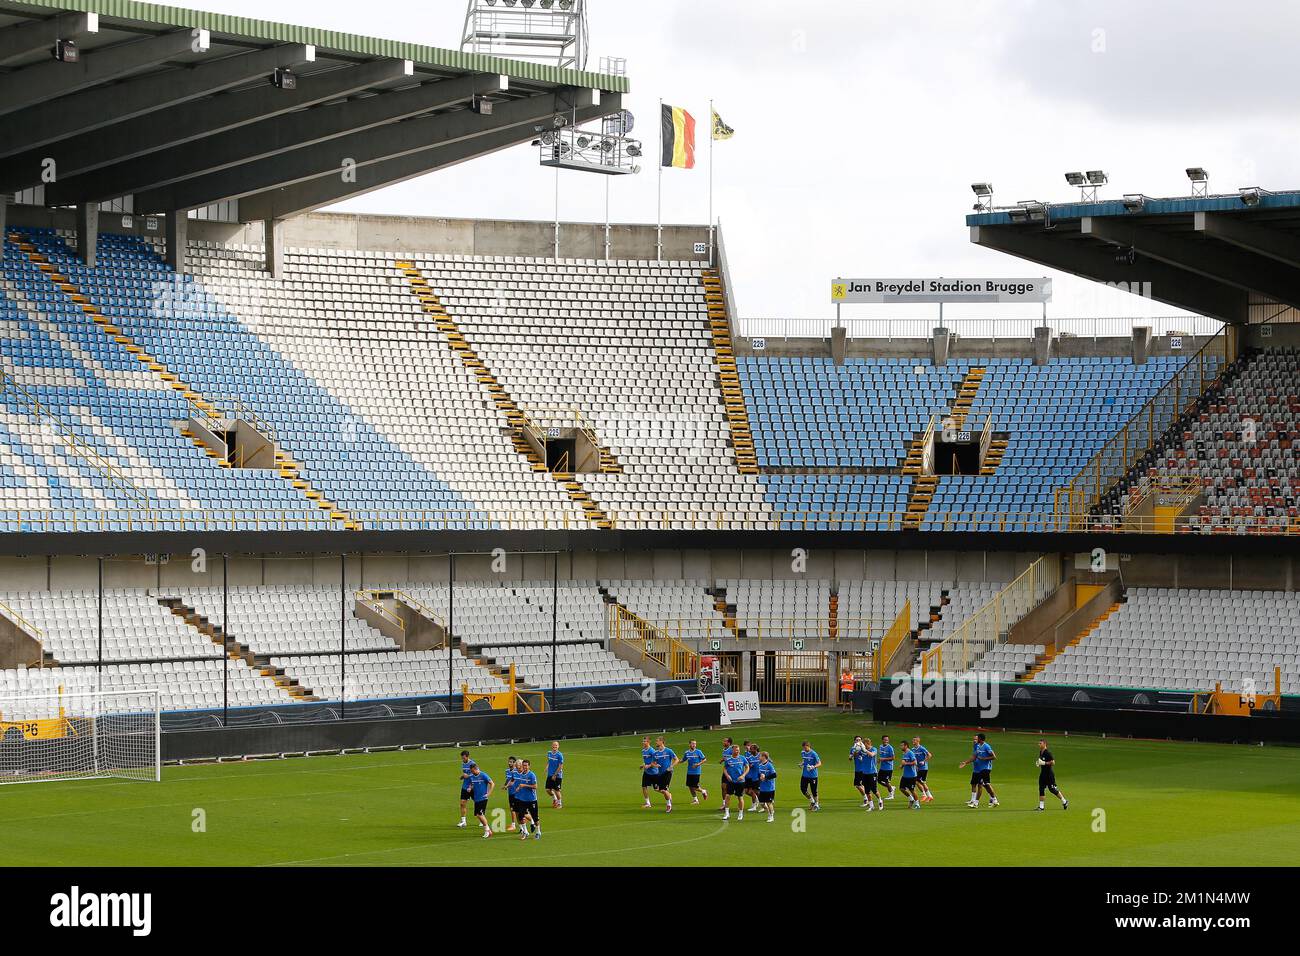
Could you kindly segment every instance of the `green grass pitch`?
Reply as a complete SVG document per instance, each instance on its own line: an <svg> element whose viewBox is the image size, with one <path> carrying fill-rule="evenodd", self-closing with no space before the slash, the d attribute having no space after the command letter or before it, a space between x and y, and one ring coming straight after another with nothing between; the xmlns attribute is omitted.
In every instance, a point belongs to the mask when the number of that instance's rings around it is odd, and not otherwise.
<svg viewBox="0 0 1300 956"><path fill-rule="evenodd" d="M466 831L454 828L458 817L458 748L164 768L161 785L112 780L0 786L0 859L8 866L181 865L234 866L750 865L1293 865L1300 856L1300 749L1060 736L1049 737L1070 807L1066 812L1048 795L1047 811L1037 814L1036 734L990 733L998 758L994 779L1002 807L967 809L969 772L956 767L970 752L969 732L920 731L935 756L929 778L938 800L912 812L900 797L870 816L859 809L847 753L853 734L890 732L896 743L914 728L880 728L850 714L770 710L762 723L737 725L728 733L757 740L772 753L779 772L776 823L758 814L722 823L716 789L721 731L697 733L709 761L704 779L712 792L705 806L691 806L679 768L674 813L640 809L638 737L566 740L566 808L556 812L542 794L543 839L522 841L504 832L484 841L472 819ZM823 757L821 813L791 814L806 806L798 793L798 744L807 736ZM473 747L474 756L501 785L505 757L512 753L540 761L546 743ZM689 734L672 733L668 744L681 754ZM196 811L202 810L206 832L195 832Z"/></svg>

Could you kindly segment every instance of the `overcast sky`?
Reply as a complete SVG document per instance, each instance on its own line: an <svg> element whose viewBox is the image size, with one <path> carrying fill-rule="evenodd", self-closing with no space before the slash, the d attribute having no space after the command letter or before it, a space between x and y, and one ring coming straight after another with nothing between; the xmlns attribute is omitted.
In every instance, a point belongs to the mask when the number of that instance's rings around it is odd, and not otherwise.
<svg viewBox="0 0 1300 956"><path fill-rule="evenodd" d="M970 245L964 218L972 206L971 182L991 180L998 203L1074 198L1062 175L1065 170L1102 168L1112 177L1102 194L1187 195L1186 166L1209 169L1212 192L1259 184L1273 190L1297 185L1291 170L1299 145L1292 65L1300 28L1300 5L1290 0L906 0L590 0L591 69L602 55L626 56L633 91L628 102L652 148L658 99L689 109L700 123L697 169L663 172L664 222L703 222L707 219L708 99L737 134L715 147L714 209L722 224L740 311L743 316L830 316L829 281L833 276L1038 276L1042 268ZM359 198L336 209L437 216L551 219L554 215L554 172L538 167L534 151L524 146ZM193 0L179 5L457 48L465 16L463 0ZM1171 314L1172 308L1057 275L1051 316ZM612 183L612 217L617 221L654 222L657 201L653 159L640 175ZM604 221L604 179L589 174L561 173L561 219ZM952 315L988 316L990 307L968 306ZM998 314L1032 316L1035 305Z"/></svg>

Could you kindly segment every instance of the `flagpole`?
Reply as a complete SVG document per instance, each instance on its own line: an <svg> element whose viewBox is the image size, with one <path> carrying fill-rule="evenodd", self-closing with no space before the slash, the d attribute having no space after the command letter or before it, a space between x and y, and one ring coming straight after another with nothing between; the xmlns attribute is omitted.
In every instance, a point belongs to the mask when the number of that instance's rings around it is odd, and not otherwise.
<svg viewBox="0 0 1300 956"><path fill-rule="evenodd" d="M709 100L709 165L708 188L708 265L713 268L714 248L713 188L713 166L714 114L713 99Z"/></svg>
<svg viewBox="0 0 1300 956"><path fill-rule="evenodd" d="M659 126L659 154L657 158L658 173L657 178L657 224L656 237L657 261L662 261L662 173L663 165L662 161L663 133L662 110L663 102L661 97L659 101L660 110L657 118Z"/></svg>

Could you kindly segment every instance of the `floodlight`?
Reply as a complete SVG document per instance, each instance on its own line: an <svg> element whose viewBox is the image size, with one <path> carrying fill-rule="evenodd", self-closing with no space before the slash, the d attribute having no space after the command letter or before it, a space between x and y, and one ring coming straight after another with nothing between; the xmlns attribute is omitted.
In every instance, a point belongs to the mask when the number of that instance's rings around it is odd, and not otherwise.
<svg viewBox="0 0 1300 956"><path fill-rule="evenodd" d="M556 141L556 137L554 133L548 131L543 133L540 138L540 142L544 145L550 146Z"/></svg>
<svg viewBox="0 0 1300 956"><path fill-rule="evenodd" d="M550 9L553 5L555 0L540 0L540 4L543 9Z"/></svg>
<svg viewBox="0 0 1300 956"><path fill-rule="evenodd" d="M552 122L554 127L558 129L567 126L569 122L568 117L561 113L556 113L553 118Z"/></svg>
<svg viewBox="0 0 1300 956"><path fill-rule="evenodd" d="M1087 184L1087 179L1082 172L1067 172L1064 174L1068 185L1080 187Z"/></svg>
<svg viewBox="0 0 1300 956"><path fill-rule="evenodd" d="M627 155L631 157L639 157L643 154L640 146L635 143L628 143L625 148Z"/></svg>
<svg viewBox="0 0 1300 956"><path fill-rule="evenodd" d="M992 187L990 183L975 183L970 185L975 195L983 197L992 195Z"/></svg>
<svg viewBox="0 0 1300 956"><path fill-rule="evenodd" d="M604 152L611 152L614 148L615 144L613 139L603 139L600 145L600 149Z"/></svg>
<svg viewBox="0 0 1300 956"><path fill-rule="evenodd" d="M592 141L590 135L579 135L576 139L576 144L580 149L584 149L591 145Z"/></svg>
<svg viewBox="0 0 1300 956"><path fill-rule="evenodd" d="M1108 176L1103 170L1090 170L1085 174L1090 185L1105 185L1108 181Z"/></svg>
<svg viewBox="0 0 1300 956"><path fill-rule="evenodd" d="M1029 215L1028 210L1022 206L1017 206L1007 210L1008 217L1013 222L1024 222L1028 221Z"/></svg>
<svg viewBox="0 0 1300 956"><path fill-rule="evenodd" d="M1031 200L1032 201L1021 201L1018 205L1025 210L1028 219L1033 220L1042 220L1046 218L1046 207L1043 203Z"/></svg>
<svg viewBox="0 0 1300 956"><path fill-rule="evenodd" d="M573 4L573 0L559 0L559 4L561 9L566 11L572 8Z"/></svg>
<svg viewBox="0 0 1300 956"><path fill-rule="evenodd" d="M512 6L510 7L516 6L517 0L503 0L503 3L507 6Z"/></svg>
<svg viewBox="0 0 1300 956"><path fill-rule="evenodd" d="M521 5L526 8L531 8L534 4L535 0L521 0Z"/></svg>
<svg viewBox="0 0 1300 956"><path fill-rule="evenodd" d="M1203 167L1190 167L1186 169L1186 174L1192 183L1201 183L1208 181L1208 173Z"/></svg>
<svg viewBox="0 0 1300 956"><path fill-rule="evenodd" d="M1131 212L1139 211L1144 208L1146 200L1145 194L1125 194L1122 201L1126 211Z"/></svg>
<svg viewBox="0 0 1300 956"><path fill-rule="evenodd" d="M1241 187L1239 190L1241 200L1244 205L1253 207L1259 205L1261 197L1264 191L1259 187L1254 186L1250 187Z"/></svg>

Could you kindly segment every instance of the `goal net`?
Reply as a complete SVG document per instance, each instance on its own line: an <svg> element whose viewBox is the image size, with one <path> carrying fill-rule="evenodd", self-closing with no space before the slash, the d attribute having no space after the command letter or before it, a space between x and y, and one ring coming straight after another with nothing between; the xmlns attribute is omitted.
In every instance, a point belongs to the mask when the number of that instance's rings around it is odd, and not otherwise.
<svg viewBox="0 0 1300 956"><path fill-rule="evenodd" d="M0 784L113 777L147 781L160 781L160 699L157 690L144 690L65 693L60 691L20 696L0 696Z"/></svg>

